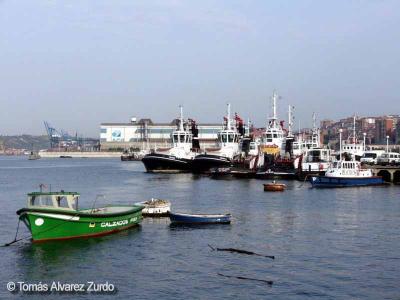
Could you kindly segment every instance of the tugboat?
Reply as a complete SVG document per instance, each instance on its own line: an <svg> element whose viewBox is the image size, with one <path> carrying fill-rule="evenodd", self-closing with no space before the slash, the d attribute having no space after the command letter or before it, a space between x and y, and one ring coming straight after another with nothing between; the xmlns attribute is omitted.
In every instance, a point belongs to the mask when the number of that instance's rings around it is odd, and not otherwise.
<svg viewBox="0 0 400 300"><path fill-rule="evenodd" d="M315 176L311 177L311 181L312 187L319 188L343 187L366 186L376 185L380 185L384 183L382 177L378 176L373 176L371 169L367 169L362 167L360 162L354 159L347 161L342 159L342 136L342 131L340 128L340 157L339 161L333 163L326 171L325 175L321 176Z"/></svg>
<svg viewBox="0 0 400 300"><path fill-rule="evenodd" d="M263 137L264 141L263 151L261 160L263 160L263 165L256 174L255 177L261 179L293 179L297 177L298 170L296 166L299 164L299 156L294 154L295 137L292 131L293 121L294 120L292 112L293 107L289 104L288 115L288 130L283 129L282 122L279 128L276 123L276 110L275 106L277 97L274 93L273 100L273 107L274 115L270 120L269 127ZM279 138L283 136L283 132L286 132L286 138ZM282 147L277 146L282 143ZM274 141L274 135L277 136ZM279 131L279 134L275 132Z"/></svg>
<svg viewBox="0 0 400 300"><path fill-rule="evenodd" d="M212 169L224 167L228 167L232 166L233 158L239 154L239 139L240 135L236 127L232 125L230 113L230 103L227 106L227 116L223 119L225 119L225 124L224 129L218 132L218 148L207 148L205 152L196 156L193 161L193 172L198 173L204 173L208 172Z"/></svg>
<svg viewBox="0 0 400 300"><path fill-rule="evenodd" d="M52 240L63 240L76 238L102 236L124 230L139 224L142 218L141 210L145 207L140 205L110 206L88 209L78 209L78 203L80 194L76 192L66 192L61 190L60 192L43 192L41 187L41 192L33 192L28 194L27 207L17 211L20 220L23 221L31 233L33 242L40 242Z"/></svg>
<svg viewBox="0 0 400 300"><path fill-rule="evenodd" d="M269 118L266 130L263 134L261 138L261 149L265 154L270 155L278 155L280 152L283 144L284 138L284 133L282 128L282 124L278 124L277 109L277 101L279 97L274 90L272 97L272 116Z"/></svg>
<svg viewBox="0 0 400 300"><path fill-rule="evenodd" d="M193 135L189 130L185 130L183 116L183 107L180 105L180 117L178 129L172 132L171 137L173 146L172 148L158 149L152 153L145 155L142 160L146 168L147 172L165 172L169 173L190 172L192 168L192 163L196 153L191 151Z"/></svg>

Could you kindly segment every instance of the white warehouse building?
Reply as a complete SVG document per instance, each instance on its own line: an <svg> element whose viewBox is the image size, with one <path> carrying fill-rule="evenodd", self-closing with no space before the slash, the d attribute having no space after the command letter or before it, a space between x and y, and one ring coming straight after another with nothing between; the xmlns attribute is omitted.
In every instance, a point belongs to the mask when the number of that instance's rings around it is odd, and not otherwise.
<svg viewBox="0 0 400 300"><path fill-rule="evenodd" d="M136 122L136 118L132 118L130 123L102 123L100 126L100 144L102 150L118 150L131 148L150 149L154 149L158 147L166 147L171 145L171 133L178 128L177 127L179 120L175 119L170 123L155 123L150 119L141 119ZM200 147L204 148L216 145L218 131L223 130L223 123L219 124L197 124L198 134L198 138L200 143Z"/></svg>

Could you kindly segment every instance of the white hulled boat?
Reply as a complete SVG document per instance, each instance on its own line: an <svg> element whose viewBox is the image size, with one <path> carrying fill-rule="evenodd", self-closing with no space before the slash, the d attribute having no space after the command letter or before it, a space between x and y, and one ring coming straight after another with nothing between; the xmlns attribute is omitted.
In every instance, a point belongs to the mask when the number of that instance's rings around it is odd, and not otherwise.
<svg viewBox="0 0 400 300"><path fill-rule="evenodd" d="M318 174L322 175L326 172L332 161L331 150L327 148L322 147L320 141L320 132L316 125L316 116L313 112L313 126L311 138L307 141L301 144L302 153L303 153L301 164L301 172L303 176L311 174Z"/></svg>

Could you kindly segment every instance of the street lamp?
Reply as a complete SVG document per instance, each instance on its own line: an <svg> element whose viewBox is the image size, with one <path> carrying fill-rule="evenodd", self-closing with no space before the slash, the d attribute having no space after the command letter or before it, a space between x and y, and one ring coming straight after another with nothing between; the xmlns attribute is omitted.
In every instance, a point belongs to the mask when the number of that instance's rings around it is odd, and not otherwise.
<svg viewBox="0 0 400 300"><path fill-rule="evenodd" d="M364 132L363 135L363 150L365 153L366 147L366 137L367 133Z"/></svg>
<svg viewBox="0 0 400 300"><path fill-rule="evenodd" d="M340 161L342 161L342 131L344 130L340 129L339 130L339 134L340 148L339 152L340 156Z"/></svg>
<svg viewBox="0 0 400 300"><path fill-rule="evenodd" d="M386 139L386 151L388 154L389 150L389 137L387 134Z"/></svg>

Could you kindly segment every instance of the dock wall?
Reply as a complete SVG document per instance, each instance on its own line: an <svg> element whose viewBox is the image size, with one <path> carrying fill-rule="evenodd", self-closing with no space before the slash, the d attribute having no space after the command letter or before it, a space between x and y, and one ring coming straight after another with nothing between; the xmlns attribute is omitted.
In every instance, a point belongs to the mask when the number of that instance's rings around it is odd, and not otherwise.
<svg viewBox="0 0 400 300"><path fill-rule="evenodd" d="M61 156L69 156L75 158L119 158L122 154L122 152L110 152L102 151L98 152L94 151L87 152L75 151L77 152L63 151L42 151L38 154L43 158L58 158Z"/></svg>

